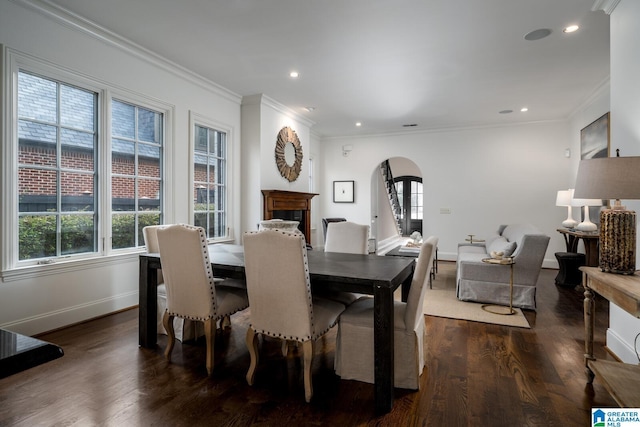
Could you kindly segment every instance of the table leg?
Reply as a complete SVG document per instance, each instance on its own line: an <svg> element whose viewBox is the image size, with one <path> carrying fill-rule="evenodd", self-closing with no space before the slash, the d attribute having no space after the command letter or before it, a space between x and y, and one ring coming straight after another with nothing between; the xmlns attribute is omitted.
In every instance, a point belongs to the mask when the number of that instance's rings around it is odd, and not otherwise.
<svg viewBox="0 0 640 427"><path fill-rule="evenodd" d="M595 360L593 353L593 342L595 323L595 304L593 298L594 296L592 291L588 288L587 281L588 280L585 273L583 273L584 301L584 315L585 337L585 350L584 359L588 384L592 383L594 378L594 374L589 367L589 360Z"/></svg>
<svg viewBox="0 0 640 427"><path fill-rule="evenodd" d="M149 267L149 262L147 258L141 257L139 263L139 345L146 348L151 348L155 347L157 339L157 269Z"/></svg>
<svg viewBox="0 0 640 427"><path fill-rule="evenodd" d="M392 409L394 396L394 326L393 303L393 291L389 288L376 285L374 292L374 377L375 385L374 396L376 413L380 414L387 413Z"/></svg>

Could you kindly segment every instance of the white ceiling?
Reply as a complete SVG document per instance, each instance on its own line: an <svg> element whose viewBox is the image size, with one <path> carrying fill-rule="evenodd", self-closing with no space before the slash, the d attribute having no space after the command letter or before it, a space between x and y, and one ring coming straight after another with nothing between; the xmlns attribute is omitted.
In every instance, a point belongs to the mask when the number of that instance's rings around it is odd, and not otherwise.
<svg viewBox="0 0 640 427"><path fill-rule="evenodd" d="M51 0L56 4L197 73L242 96L263 93L303 115L316 124L311 129L322 136L340 136L403 131L404 124L418 124L411 130L420 130L560 119L565 119L578 108L609 78L609 16L601 11L591 11L594 0L159 0ZM552 29L551 35L538 41L525 41L524 34L540 28ZM561 29L574 22L582 27L577 33L565 34ZM288 76L291 70L298 70L301 76L295 81ZM497 113L508 109L514 110L510 115ZM311 112L304 111L309 106L316 108ZM526 105L528 113L519 112Z"/></svg>

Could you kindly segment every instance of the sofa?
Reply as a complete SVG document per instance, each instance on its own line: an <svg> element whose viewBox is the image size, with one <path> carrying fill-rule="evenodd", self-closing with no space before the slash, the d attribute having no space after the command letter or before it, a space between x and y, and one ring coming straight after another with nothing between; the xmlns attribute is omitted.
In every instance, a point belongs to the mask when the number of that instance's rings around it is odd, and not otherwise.
<svg viewBox="0 0 640 427"><path fill-rule="evenodd" d="M500 225L497 232L485 238L484 242L466 243L459 244L458 248L456 272L456 297L461 300L505 305L509 305L511 267L513 270L513 306L525 309L536 310L536 285L550 238L531 224ZM514 266L486 263L481 260L490 257L492 252L501 253L505 257L513 256Z"/></svg>

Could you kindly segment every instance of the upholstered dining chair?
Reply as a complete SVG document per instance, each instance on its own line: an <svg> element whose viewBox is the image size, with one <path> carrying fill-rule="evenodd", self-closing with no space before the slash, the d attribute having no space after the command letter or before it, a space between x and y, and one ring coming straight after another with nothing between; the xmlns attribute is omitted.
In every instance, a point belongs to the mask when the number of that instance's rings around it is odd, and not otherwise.
<svg viewBox="0 0 640 427"><path fill-rule="evenodd" d="M192 321L188 319L174 318L174 330L176 338L182 341L193 339L203 335L204 331L201 323ZM167 295L161 268L158 272L157 301L157 331L162 334L168 335L163 325L163 318L167 305ZM161 228L166 228L168 225L156 225L152 226L147 226L143 228L143 235L147 253L159 253L159 249L157 235L157 230Z"/></svg>
<svg viewBox="0 0 640 427"><path fill-rule="evenodd" d="M328 252L361 254L368 254L368 242L369 226L363 225L348 221L340 221L336 222L328 222L324 251ZM348 306L364 295L350 292L330 291L332 292L323 292L322 296L336 301Z"/></svg>
<svg viewBox="0 0 640 427"><path fill-rule="evenodd" d="M214 366L214 346L216 331L216 322L248 307L248 299L246 290L241 288L216 286L209 257L206 237L204 229L187 225L172 225L157 230L157 237L167 295L167 306L163 316L163 324L168 334L168 341L165 353L167 360L171 361L171 355L175 342L175 335L173 321L176 317L193 321L203 322L206 340L206 369L210 376Z"/></svg>
<svg viewBox="0 0 640 427"><path fill-rule="evenodd" d="M326 239L324 248L325 252L333 252L359 254L368 254L368 240L369 226L359 224L349 221L343 221L341 222L331 222L327 224L327 228Z"/></svg>
<svg viewBox="0 0 640 427"><path fill-rule="evenodd" d="M416 264L407 302L394 301L394 387L419 390L419 378L425 365L424 348L425 322L423 312L423 302L432 266L432 255L439 239L432 236L423 242ZM351 379L370 383L374 383L374 334L373 316L374 304L372 298L362 298L349 306L340 316L334 364L337 374L343 379Z"/></svg>
<svg viewBox="0 0 640 427"><path fill-rule="evenodd" d="M259 334L287 341L294 341L300 344L302 349L303 375L306 401L310 403L313 393L311 368L314 352L314 342L336 324L339 316L345 306L336 302L311 295L310 281L306 245L304 235L278 230L266 230L259 232L248 232L243 235L246 280L250 306L250 325L247 332L246 341L251 359L250 365L246 378L249 385L253 385L259 357L258 346L258 338Z"/></svg>
<svg viewBox="0 0 640 427"><path fill-rule="evenodd" d="M348 220L346 218L338 217L327 217L322 219L324 242L326 242L327 228L329 223L336 222L343 222Z"/></svg>

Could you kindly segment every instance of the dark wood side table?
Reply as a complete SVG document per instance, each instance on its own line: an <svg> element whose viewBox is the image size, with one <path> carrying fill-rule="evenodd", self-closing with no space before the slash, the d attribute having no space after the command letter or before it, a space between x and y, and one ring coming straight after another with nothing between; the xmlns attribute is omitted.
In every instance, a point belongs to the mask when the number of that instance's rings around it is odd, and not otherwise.
<svg viewBox="0 0 640 427"><path fill-rule="evenodd" d="M556 230L562 234L565 240L567 252L572 252L577 253L578 241L582 238L585 248L586 262L586 266L594 267L599 265L599 251L598 247L599 243L599 231L587 232L571 229L561 228Z"/></svg>
<svg viewBox="0 0 640 427"><path fill-rule="evenodd" d="M640 365L603 360L596 360L593 354L593 337L595 324L593 292L597 293L634 316L640 319L640 277L637 272L633 275L625 275L603 272L597 267L580 267L583 274L584 297L585 351L584 357L588 383L592 382L594 377L598 379L621 407L632 408L640 407Z"/></svg>

